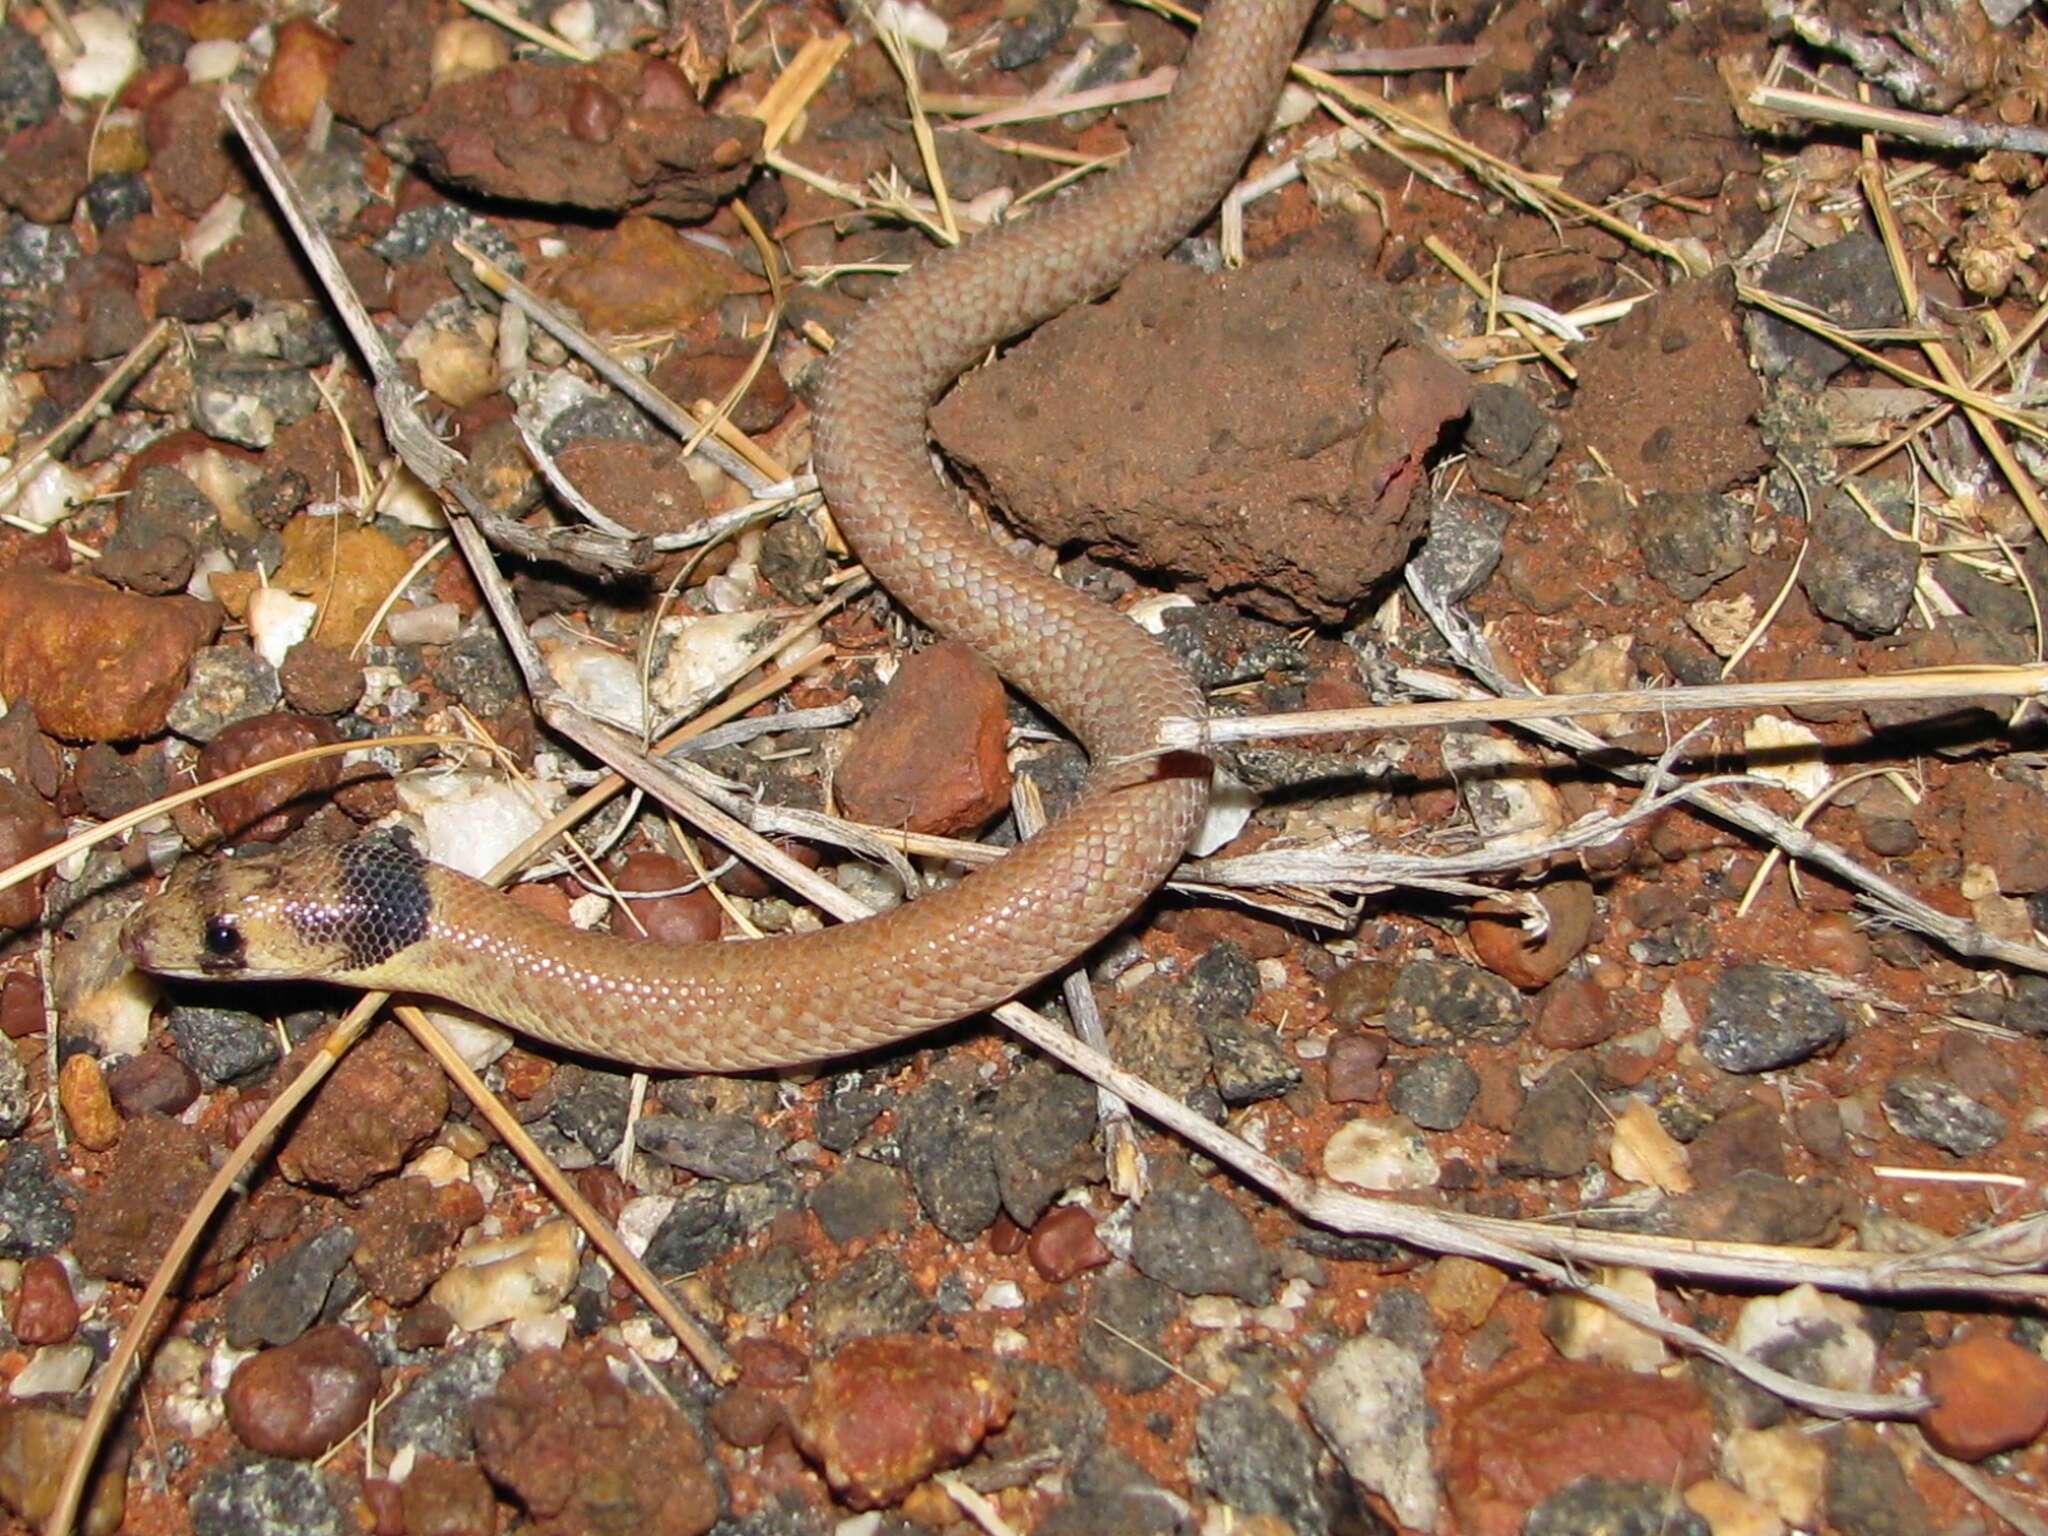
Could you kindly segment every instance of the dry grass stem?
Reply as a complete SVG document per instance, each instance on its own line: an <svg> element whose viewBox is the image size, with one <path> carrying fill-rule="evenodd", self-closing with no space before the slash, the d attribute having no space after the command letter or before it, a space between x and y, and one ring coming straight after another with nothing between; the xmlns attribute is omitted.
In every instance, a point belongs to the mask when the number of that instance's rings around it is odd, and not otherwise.
<svg viewBox="0 0 2048 1536"><path fill-rule="evenodd" d="M552 31L533 23L494 0L460 0L466 7L527 41L577 63L595 62L596 55L586 48L571 42Z"/></svg>
<svg viewBox="0 0 2048 1536"><path fill-rule="evenodd" d="M2048 155L2048 131L2021 125L2009 125L1879 106L1825 94L1759 84L1748 97L1750 106L1787 117L1844 126L1875 134L1943 148L1971 151L2009 150L2032 155Z"/></svg>
<svg viewBox="0 0 2048 1536"><path fill-rule="evenodd" d="M1693 711L1999 697L2025 700L2048 692L2048 666L1966 666L1895 673L1874 677L1771 683L1727 684L1390 705L1178 722L1160 743L1161 751L1184 750L1232 742L1475 723L1497 723L1598 714L1647 714L1663 716Z"/></svg>
<svg viewBox="0 0 2048 1536"><path fill-rule="evenodd" d="M0 476L0 511L12 505L26 486L46 464L56 461L88 428L111 413L115 401L152 366L179 327L175 320L159 319L94 388L90 394ZM44 532L42 526L9 516L8 522L29 532Z"/></svg>

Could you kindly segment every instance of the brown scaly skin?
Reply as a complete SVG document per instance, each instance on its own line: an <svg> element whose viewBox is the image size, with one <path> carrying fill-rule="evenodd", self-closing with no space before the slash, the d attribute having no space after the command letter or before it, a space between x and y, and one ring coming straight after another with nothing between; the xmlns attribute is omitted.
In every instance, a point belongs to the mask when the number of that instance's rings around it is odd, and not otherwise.
<svg viewBox="0 0 2048 1536"><path fill-rule="evenodd" d="M129 928L128 952L145 969L214 977L319 977L448 998L544 1040L648 1068L724 1071L804 1063L883 1045L990 1008L1081 955L1125 920L1169 875L1207 801L1207 763L1155 753L1164 725L1202 717L1202 695L1165 647L1123 618L991 545L962 516L956 491L932 473L925 431L930 401L992 345L1113 287L1132 266L1177 242L1226 191L1262 129L1315 0L1217 0L1152 131L1123 168L1047 209L922 262L865 309L830 362L817 412L815 464L836 521L870 572L933 629L971 644L1074 731L1097 765L1076 804L1043 832L972 878L878 917L816 933L735 944L660 945L575 931L543 920L476 882L372 842L368 851L230 862L171 885Z"/></svg>

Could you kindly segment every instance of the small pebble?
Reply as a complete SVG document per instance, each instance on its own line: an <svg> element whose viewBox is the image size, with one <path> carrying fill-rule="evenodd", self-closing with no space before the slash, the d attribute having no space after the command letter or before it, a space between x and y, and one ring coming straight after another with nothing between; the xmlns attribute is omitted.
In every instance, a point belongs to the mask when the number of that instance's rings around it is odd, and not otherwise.
<svg viewBox="0 0 2048 1536"><path fill-rule="evenodd" d="M1935 1404L1921 1415L1921 1426L1938 1451L1968 1462L2028 1444L2048 1428L2048 1361L2035 1351L1989 1331L1977 1330L1933 1354L1923 1365L1923 1385Z"/></svg>
<svg viewBox="0 0 2048 1536"><path fill-rule="evenodd" d="M20 1285L14 1300L10 1323L17 1339L26 1346L57 1345L70 1339L79 1322L80 1311L65 1264L52 1255L29 1258L22 1266Z"/></svg>
<svg viewBox="0 0 2048 1536"><path fill-rule="evenodd" d="M1094 1217L1082 1205L1055 1206L1033 1227L1024 1252L1035 1270L1046 1280L1059 1285L1085 1271L1108 1263L1113 1256L1097 1234Z"/></svg>
<svg viewBox="0 0 2048 1536"><path fill-rule="evenodd" d="M93 1151L104 1151L113 1147L119 1139L120 1122L99 1061L87 1052L79 1051L67 1058L60 1069L58 1089L59 1106L73 1135L82 1146Z"/></svg>
<svg viewBox="0 0 2048 1536"><path fill-rule="evenodd" d="M367 1343L340 1324L327 1324L309 1331L293 1343L253 1355L236 1369L225 1396L229 1422L243 1443L262 1454L302 1460L323 1454L362 1424L379 1386L379 1368Z"/></svg>

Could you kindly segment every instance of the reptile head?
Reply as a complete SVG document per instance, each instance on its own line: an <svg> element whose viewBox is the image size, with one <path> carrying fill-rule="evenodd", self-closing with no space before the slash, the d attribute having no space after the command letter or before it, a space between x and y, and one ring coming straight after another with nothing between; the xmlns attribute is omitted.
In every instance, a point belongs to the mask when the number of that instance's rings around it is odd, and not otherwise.
<svg viewBox="0 0 2048 1536"><path fill-rule="evenodd" d="M337 848L208 862L179 873L131 918L123 931L123 949L138 968L173 976L208 979L290 979L349 976L372 968L426 935L431 908L421 857L390 839L371 837Z"/></svg>

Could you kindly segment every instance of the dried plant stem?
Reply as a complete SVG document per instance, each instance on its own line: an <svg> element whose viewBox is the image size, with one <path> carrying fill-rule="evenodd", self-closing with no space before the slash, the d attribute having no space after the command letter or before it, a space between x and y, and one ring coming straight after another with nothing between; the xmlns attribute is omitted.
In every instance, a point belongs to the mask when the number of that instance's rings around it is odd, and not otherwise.
<svg viewBox="0 0 2048 1536"><path fill-rule="evenodd" d="M46 464L60 457L85 430L111 412L114 403L155 361L179 326L171 319L159 319L80 404L0 477L0 510L11 505L38 471Z"/></svg>
<svg viewBox="0 0 2048 1536"><path fill-rule="evenodd" d="M1516 721L1598 714L1674 714L1679 712L1777 707L1804 704L1856 704L1998 697L2022 699L2048 692L2048 665L1945 668L1825 681L1714 685L1405 704L1182 722L1160 743L1162 750L1184 750L1210 744L1318 735L1338 732L1410 729L1425 726Z"/></svg>
<svg viewBox="0 0 2048 1536"><path fill-rule="evenodd" d="M2008 125L1878 106L1824 94L1761 84L1751 92L1748 103L1759 109L1802 120L1823 122L1917 143L1971 151L2012 150L2031 155L2048 155L2048 131L2021 125Z"/></svg>

